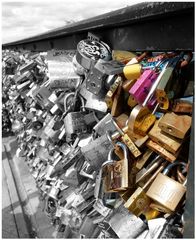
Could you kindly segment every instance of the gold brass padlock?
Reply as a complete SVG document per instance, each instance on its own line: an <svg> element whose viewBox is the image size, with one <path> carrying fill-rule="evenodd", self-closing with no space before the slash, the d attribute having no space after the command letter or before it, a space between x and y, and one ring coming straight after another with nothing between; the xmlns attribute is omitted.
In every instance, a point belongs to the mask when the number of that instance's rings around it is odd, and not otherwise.
<svg viewBox="0 0 196 240"><path fill-rule="evenodd" d="M183 139L190 128L191 126L192 119L190 116L186 115L178 115L172 112L170 113L166 113L161 119L158 126L162 129L161 130L173 136L178 138Z"/></svg>
<svg viewBox="0 0 196 240"><path fill-rule="evenodd" d="M177 158L179 154L180 149L179 151L178 151L174 154L166 150L166 149L155 142L151 140L149 140L146 142L146 146L155 152L160 155L165 159L170 162L174 162Z"/></svg>
<svg viewBox="0 0 196 240"><path fill-rule="evenodd" d="M163 169L166 163L163 163L155 172L141 189L141 187L138 187L136 190L130 197L124 205L125 207L126 208L135 215L138 216L142 214L149 206L151 202L151 199L146 195L145 191L156 177Z"/></svg>
<svg viewBox="0 0 196 240"><path fill-rule="evenodd" d="M126 132L125 134L124 131L118 126L116 122L112 119L112 122L116 128L119 132L121 136L121 139L126 145L134 157L136 158L141 155L141 154L140 150L139 150L131 139ZM126 128L125 126L124 128ZM112 137L113 139L113 136Z"/></svg>
<svg viewBox="0 0 196 240"><path fill-rule="evenodd" d="M111 110L113 103L115 94L117 90L119 85L122 81L122 78L119 76L118 76L114 83L110 86L110 88L105 97L105 101L109 109L110 108Z"/></svg>
<svg viewBox="0 0 196 240"><path fill-rule="evenodd" d="M104 178L105 192L109 192L122 191L127 190L125 189L129 188L129 167L128 154L128 150L124 144L120 142L117 142L116 145L117 145L123 149L124 154L124 158L120 160L112 160L112 154L114 150L115 149L111 149L108 155L108 161L106 161L110 163L104 165L103 169L103 173L105 176Z"/></svg>
<svg viewBox="0 0 196 240"><path fill-rule="evenodd" d="M163 147L170 152L174 154L178 151L182 143L182 140L174 137L162 131L161 130L158 125L160 121L160 119L156 121L153 127L149 132L148 134L151 139L158 144Z"/></svg>
<svg viewBox="0 0 196 240"><path fill-rule="evenodd" d="M181 184L180 183L167 176L167 175L172 168L177 165L181 165L185 166L187 165L183 162L174 162L176 163L169 164L163 172L164 173L159 173L158 175L148 190L146 194L149 197L155 201L155 205L157 202L160 206L157 210L168 212L175 211L176 208L178 204L186 192L186 188L184 185L187 183Z"/></svg>
<svg viewBox="0 0 196 240"><path fill-rule="evenodd" d="M130 130L143 136L145 136L151 127L152 127L156 120L156 116L152 113L151 113L147 107L144 107L140 105L138 105L134 107L134 108L131 112L130 117L128 122L128 126ZM156 106L153 112L157 110L155 109L159 106Z"/></svg>
<svg viewBox="0 0 196 240"><path fill-rule="evenodd" d="M111 110L111 115L115 117L119 116L122 112L123 114L123 101L124 101L123 97L124 95L122 87L122 82L120 82L118 86L118 88L113 100L113 102Z"/></svg>

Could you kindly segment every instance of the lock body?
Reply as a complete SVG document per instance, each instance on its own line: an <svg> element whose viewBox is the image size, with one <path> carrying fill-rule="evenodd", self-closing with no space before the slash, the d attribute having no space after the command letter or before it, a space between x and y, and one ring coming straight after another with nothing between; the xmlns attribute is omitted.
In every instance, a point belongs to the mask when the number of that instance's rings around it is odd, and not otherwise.
<svg viewBox="0 0 196 240"><path fill-rule="evenodd" d="M148 134L151 139L158 144L163 147L170 152L174 154L178 151L181 146L182 142L182 140L174 137L162 131L161 130L158 125L160 121L161 120L157 121L156 122L153 127L149 132Z"/></svg>
<svg viewBox="0 0 196 240"><path fill-rule="evenodd" d="M66 133L70 134L83 133L87 131L87 127L84 120L84 115L80 112L71 112L73 113L68 113L66 117L64 119L64 124Z"/></svg>
<svg viewBox="0 0 196 240"><path fill-rule="evenodd" d="M130 94L136 99L139 104L143 103L150 89L150 88L156 79L157 79L158 73L153 70L145 70L139 78L131 88L129 91Z"/></svg>
<svg viewBox="0 0 196 240"><path fill-rule="evenodd" d="M168 151L163 147L158 144L150 139L150 141L149 139L146 143L146 146L155 152L160 155L165 159L170 162L174 162L176 160L179 153L179 151L178 151L174 154Z"/></svg>
<svg viewBox="0 0 196 240"><path fill-rule="evenodd" d="M162 205L170 211L175 211L176 208L178 204L184 195L186 191L186 187L174 180L163 174L159 173L159 174L146 193L148 197L149 197L155 201Z"/></svg>
<svg viewBox="0 0 196 240"><path fill-rule="evenodd" d="M190 116L186 115L178 115L174 113L166 113L162 118L159 123L159 128L160 126L161 130L173 136L178 138L183 139L190 128L192 119Z"/></svg>

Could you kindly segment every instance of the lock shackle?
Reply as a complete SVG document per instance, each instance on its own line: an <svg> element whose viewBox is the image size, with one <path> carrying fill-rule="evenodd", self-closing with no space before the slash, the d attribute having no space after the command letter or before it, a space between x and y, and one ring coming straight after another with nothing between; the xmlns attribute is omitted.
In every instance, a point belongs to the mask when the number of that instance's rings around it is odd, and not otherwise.
<svg viewBox="0 0 196 240"><path fill-rule="evenodd" d="M169 164L165 169L163 172L164 175L167 175L171 169L175 166L179 165L186 166L186 163L182 162L176 162Z"/></svg>
<svg viewBox="0 0 196 240"><path fill-rule="evenodd" d="M159 164L163 161L163 158L159 155L158 155L148 164L147 169L150 169L153 165L154 167L154 164L158 165Z"/></svg>
<svg viewBox="0 0 196 240"><path fill-rule="evenodd" d="M116 127L117 130L120 134L122 137L125 133L123 131L118 125L113 118L111 120L112 124Z"/></svg>
<svg viewBox="0 0 196 240"><path fill-rule="evenodd" d="M128 149L126 145L121 142L117 142L116 145L120 147L121 148L122 148L124 155L124 157L127 161L128 159Z"/></svg>
<svg viewBox="0 0 196 240"><path fill-rule="evenodd" d="M85 107L85 103L83 97L81 96L79 96L79 98L81 102L81 108L80 106L81 111L84 111L82 112L86 111Z"/></svg>
<svg viewBox="0 0 196 240"><path fill-rule="evenodd" d="M66 104L68 97L73 96L76 94L73 92L69 93L64 97L64 111L67 112L67 108Z"/></svg>

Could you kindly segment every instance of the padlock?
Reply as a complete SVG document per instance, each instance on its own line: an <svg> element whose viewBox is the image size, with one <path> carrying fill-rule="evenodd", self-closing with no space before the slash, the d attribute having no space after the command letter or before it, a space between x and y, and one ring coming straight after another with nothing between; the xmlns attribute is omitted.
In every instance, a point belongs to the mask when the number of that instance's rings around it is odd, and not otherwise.
<svg viewBox="0 0 196 240"><path fill-rule="evenodd" d="M167 176L167 175L172 168L177 165L182 165L186 166L187 165L183 162L174 162L176 163L169 164L169 166L162 172L164 173L159 173L158 175L150 187L147 192L146 195L155 201L155 203L162 205L157 209L166 212L176 211L175 210L178 204L186 192L186 188L184 185L186 182L183 184L181 184Z"/></svg>
<svg viewBox="0 0 196 240"><path fill-rule="evenodd" d="M49 84L51 89L68 89L73 90L77 89L81 82L82 78L74 72L73 64L72 61L75 54L75 51L71 50L52 50L47 52L47 57L49 76Z"/></svg>
<svg viewBox="0 0 196 240"><path fill-rule="evenodd" d="M15 76L14 81L15 79L16 84L20 84L28 80L30 80L32 83L32 80L33 76L31 72L24 72L26 73L21 74L23 75Z"/></svg>
<svg viewBox="0 0 196 240"><path fill-rule="evenodd" d="M166 62L160 73L154 82L142 105L138 105L134 107L134 108L131 112L128 124L130 130L134 132L134 124L136 123L138 126L137 130L138 129L140 129L140 123L141 122L137 122L137 118L140 118L140 114L142 116L142 120L144 120L144 121L141 121L143 124L146 131L152 126L156 119L154 115L150 113L149 109L146 107L149 102L152 98L158 84L160 80L164 74L165 73L168 62ZM156 110L159 105L157 104L156 104L153 112L157 111ZM148 121L145 121L145 117L143 116L148 115L149 119L146 120ZM142 130L141 132L143 132Z"/></svg>
<svg viewBox="0 0 196 240"><path fill-rule="evenodd" d="M131 112L128 122L128 124L129 130L141 135L141 136L145 136L151 127L152 127L156 120L156 116L154 114L158 106L158 104L153 111L154 112L150 112L149 109L140 105L136 105Z"/></svg>
<svg viewBox="0 0 196 240"><path fill-rule="evenodd" d="M193 105L193 101L189 101L187 97L187 100L186 98L184 99L176 99L172 101L171 108L172 112L176 113L177 114L192 114Z"/></svg>
<svg viewBox="0 0 196 240"><path fill-rule="evenodd" d="M86 124L86 125L91 127L97 125L95 124L99 122L99 120L96 115L95 111L92 111L84 115L84 120Z"/></svg>
<svg viewBox="0 0 196 240"><path fill-rule="evenodd" d="M63 173L70 167L75 163L80 162L81 164L84 160L84 156L82 155L80 147L72 147L71 151L65 156L64 156L62 161L60 161L55 165L55 169L52 175L50 176L55 177L53 176L61 174Z"/></svg>
<svg viewBox="0 0 196 240"><path fill-rule="evenodd" d="M182 144L182 140L174 137L168 134L163 132L159 126L159 122L162 120L160 119L161 120L156 121L154 125L151 130L150 130L148 134L150 138L151 139L158 144L163 147L170 152L174 154L178 151Z"/></svg>
<svg viewBox="0 0 196 240"><path fill-rule="evenodd" d="M62 98L61 100L64 106L64 115L68 114L67 113L72 111L73 112L75 108L76 102L76 94L73 92L69 92L71 93L66 93Z"/></svg>
<svg viewBox="0 0 196 240"><path fill-rule="evenodd" d="M130 197L126 202L124 205L130 212L137 216L141 215L149 206L151 202L151 199L146 195L145 191L156 177L164 168L166 164L167 163L163 163L155 172L145 184L142 188L140 187L139 186L136 190Z"/></svg>
<svg viewBox="0 0 196 240"><path fill-rule="evenodd" d="M120 82L117 89L116 94L114 96L113 103L111 109L111 115L114 117L116 117L119 116L122 112L123 114L124 108L123 102L124 98L124 93L122 87L122 82Z"/></svg>
<svg viewBox="0 0 196 240"><path fill-rule="evenodd" d="M86 71L84 67L83 67L78 63L76 59L76 55L75 54L72 61L73 65L73 68L76 74L81 75L81 76L85 75Z"/></svg>
<svg viewBox="0 0 196 240"><path fill-rule="evenodd" d="M122 129L119 128L119 127L113 119L112 118L112 122L116 128L119 132L122 137L121 138L122 140L126 145L131 152L134 157L136 158L141 155L141 154L140 150L136 147L134 143L127 134L128 133L124 133Z"/></svg>
<svg viewBox="0 0 196 240"><path fill-rule="evenodd" d="M129 176L129 165L128 154L128 150L125 145L120 142L115 143L123 149L124 155L124 159L119 160L117 161L113 161L113 163L110 163L104 166L104 170L103 170L106 175L105 180L104 178L105 186L105 190L106 192L121 191L125 190L130 187ZM108 157L108 161L112 162L112 154L114 150L113 149L109 151Z"/></svg>
<svg viewBox="0 0 196 240"><path fill-rule="evenodd" d="M158 125L160 127L162 131L167 133L177 138L183 139L187 133L191 126L192 119L190 116L186 115L178 115L172 112L170 113L166 113L161 119Z"/></svg>
<svg viewBox="0 0 196 240"><path fill-rule="evenodd" d="M93 170L96 170L100 168L102 164L105 160L105 156L109 153L107 152L112 148L113 144L108 137L108 134L105 134L100 137L99 137L92 141L87 145L81 148L81 151L85 158L87 162L89 162Z"/></svg>
<svg viewBox="0 0 196 240"><path fill-rule="evenodd" d="M103 168L108 164L112 164L113 162L114 161L110 159L103 163L98 174L97 175L95 185L94 194L96 201L99 200L101 205L103 205L105 208L106 206L104 213L103 212L100 214L104 215L109 212L106 209L112 209L116 207L118 200L119 196L114 192L105 192L104 180L105 178Z"/></svg>
<svg viewBox="0 0 196 240"><path fill-rule="evenodd" d="M97 96L94 94L88 91L85 86L86 82L86 80L85 79L81 86L79 92L82 97L86 100L85 107L86 108L92 110L94 110L105 113L107 112L107 106L105 100L104 102L105 94L101 93Z"/></svg>
<svg viewBox="0 0 196 240"><path fill-rule="evenodd" d="M147 176L157 168L163 161L163 160L159 155L157 156L148 164L146 168L143 167L136 175L136 184L146 178L146 176Z"/></svg>
<svg viewBox="0 0 196 240"><path fill-rule="evenodd" d="M49 107L50 109L52 105L53 107L53 104L47 99L50 97L51 93L48 88L44 87L46 86L42 86L40 87L35 89L32 93L33 98L38 104L44 108Z"/></svg>
<svg viewBox="0 0 196 240"><path fill-rule="evenodd" d="M174 162L177 158L179 154L180 149L179 151L178 151L174 154L168 151L163 147L158 144L150 139L146 142L146 146L155 152L160 155L165 159L170 162Z"/></svg>
<svg viewBox="0 0 196 240"><path fill-rule="evenodd" d="M92 170L90 164L88 162L84 162L84 163L79 173L81 173L79 174L85 177L89 178L93 180L96 178L96 171Z"/></svg>
<svg viewBox="0 0 196 240"><path fill-rule="evenodd" d="M147 95L149 91L151 86L152 86L154 82L157 78L158 76L158 72L154 70L145 70L138 80L135 83L130 89L129 92L134 98L138 103L142 104L144 102L145 98Z"/></svg>
<svg viewBox="0 0 196 240"><path fill-rule="evenodd" d="M138 235L146 229L147 229L147 224L143 222L140 218L138 218L133 214L128 211L122 204L120 207L114 210L112 215L108 222L111 227L116 234L117 234L118 238L132 239L137 238Z"/></svg>
<svg viewBox="0 0 196 240"><path fill-rule="evenodd" d="M85 133L87 131L87 127L84 120L84 115L80 112L70 112L72 113L68 113L64 119L64 124L66 132L66 133L71 134L76 134Z"/></svg>
<svg viewBox="0 0 196 240"><path fill-rule="evenodd" d="M122 81L122 78L119 76L118 76L115 81L110 87L110 88L105 97L105 101L109 109L110 108L111 110L113 103L115 94L118 88L118 87Z"/></svg>
<svg viewBox="0 0 196 240"><path fill-rule="evenodd" d="M24 72L34 70L32 69L36 66L36 62L32 60L30 61L26 64L22 66L21 66L19 70L22 75Z"/></svg>
<svg viewBox="0 0 196 240"><path fill-rule="evenodd" d="M112 117L112 116L109 112L108 114L106 114L103 118L99 120L95 126L93 127L93 131L99 136L101 136L105 134L107 132L105 131L114 132L116 130L115 125L114 127L112 123L111 125Z"/></svg>
<svg viewBox="0 0 196 240"><path fill-rule="evenodd" d="M79 238L91 238L92 235L94 231L96 226L88 216L86 216L85 219L84 219L79 231Z"/></svg>
<svg viewBox="0 0 196 240"><path fill-rule="evenodd" d="M104 82L107 76L104 72L100 70L100 65L102 64L102 60L100 59L94 64L96 65L91 66L91 67L86 77L86 86L87 90L96 95L100 95L99 94L102 89L104 89Z"/></svg>
<svg viewBox="0 0 196 240"><path fill-rule="evenodd" d="M57 196L59 194L60 190L60 185L62 182L62 180L57 180L51 188L48 194L48 196L56 200L58 199Z"/></svg>
<svg viewBox="0 0 196 240"><path fill-rule="evenodd" d="M139 64L131 64L131 66L128 62L125 67L123 69L123 73L125 78L129 80L135 79L139 78L142 72L142 66Z"/></svg>
<svg viewBox="0 0 196 240"><path fill-rule="evenodd" d="M80 169L77 168L78 163L76 163L74 164L65 171L65 173L63 173L60 177L61 180L63 180L63 183L70 186L76 187L80 185L84 180L83 176L80 175L79 172Z"/></svg>
<svg viewBox="0 0 196 240"><path fill-rule="evenodd" d="M77 45L76 61L84 68L89 70L92 65L95 64L98 59L109 60L111 59L111 51L108 45L105 43L101 41L86 39L85 40L81 40Z"/></svg>

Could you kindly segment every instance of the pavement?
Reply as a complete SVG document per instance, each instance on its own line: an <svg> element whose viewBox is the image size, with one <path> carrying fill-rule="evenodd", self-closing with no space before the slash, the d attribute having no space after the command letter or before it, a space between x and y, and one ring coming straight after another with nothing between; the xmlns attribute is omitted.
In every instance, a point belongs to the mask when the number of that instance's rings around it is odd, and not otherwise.
<svg viewBox="0 0 196 240"><path fill-rule="evenodd" d="M16 157L17 143L15 136L10 136L2 139L2 238L55 238L56 236L55 228L50 221L46 216L43 210L43 203L40 199L39 193L35 183L35 179L34 179L29 171L27 164L24 157Z"/></svg>

